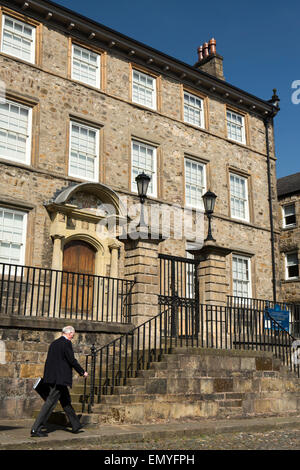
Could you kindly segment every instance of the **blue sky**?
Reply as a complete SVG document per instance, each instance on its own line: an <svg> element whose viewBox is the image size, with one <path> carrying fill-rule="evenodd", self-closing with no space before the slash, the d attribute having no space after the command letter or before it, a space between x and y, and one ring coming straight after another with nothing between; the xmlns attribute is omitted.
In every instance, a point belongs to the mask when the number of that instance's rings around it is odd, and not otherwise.
<svg viewBox="0 0 300 470"><path fill-rule="evenodd" d="M247 3L240 0L159 0L115 0L111 1L81 0L56 0L57 3L79 13L191 65L197 61L197 47L213 37L217 40L217 52L224 57L224 75L228 82L263 99L270 99L273 88L277 88L280 99L280 112L275 119L275 136L277 163L277 178L300 171L299 145L300 103L300 2L295 0L278 1L260 0L253 0ZM299 93L292 86L292 82L299 80ZM292 99L293 93L299 103L293 104Z"/></svg>

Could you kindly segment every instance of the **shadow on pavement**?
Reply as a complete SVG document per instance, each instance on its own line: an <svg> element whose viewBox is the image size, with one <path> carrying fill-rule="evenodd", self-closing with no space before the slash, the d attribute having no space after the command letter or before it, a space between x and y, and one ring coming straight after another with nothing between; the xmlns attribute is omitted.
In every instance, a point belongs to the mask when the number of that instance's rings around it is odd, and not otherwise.
<svg viewBox="0 0 300 470"><path fill-rule="evenodd" d="M23 427L19 426L0 426L0 432L3 431L7 431L17 429L24 429Z"/></svg>

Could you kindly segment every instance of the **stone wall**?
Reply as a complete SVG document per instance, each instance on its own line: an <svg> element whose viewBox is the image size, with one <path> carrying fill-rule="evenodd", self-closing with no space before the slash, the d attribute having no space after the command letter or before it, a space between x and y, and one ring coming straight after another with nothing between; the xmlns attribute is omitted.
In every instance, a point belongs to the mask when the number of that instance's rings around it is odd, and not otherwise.
<svg viewBox="0 0 300 470"><path fill-rule="evenodd" d="M300 194L294 194L279 198L278 219L282 227L283 223L282 218L282 206L285 205L294 203L296 212L296 227L281 228L280 238L280 265L282 298L287 301L291 302L300 303L300 279L287 280L285 275L286 271L285 260L285 253L291 252L293 251L298 252L298 260L300 256L299 250L300 244L300 227L299 223L300 217Z"/></svg>
<svg viewBox="0 0 300 470"><path fill-rule="evenodd" d="M60 337L62 328L70 324L75 327L76 332L73 342L74 355L84 369L85 365L85 355L90 353L90 349L93 343L98 348L108 343L133 327L133 325L119 325L108 323L99 323L54 319L7 317L0 317L0 343L5 352L0 363L0 399L1 403L0 418L15 418L32 417L33 410L41 407L41 399L32 388L36 379L43 376L44 365L50 343ZM73 384L80 383L84 380L74 371L73 378Z"/></svg>
<svg viewBox="0 0 300 470"><path fill-rule="evenodd" d="M207 186L218 194L213 223L215 236L220 246L231 246L238 252L253 253L253 297L270 298L272 290L270 231L265 131L263 120L250 110L246 115L247 145L242 145L227 139L226 120L226 102L211 93L205 98L206 116L206 129L200 129L184 122L182 117L184 84L165 75L159 75L159 106L157 111L147 109L132 102L130 98L131 71L135 64L111 51L104 52L102 62L105 72L100 90L70 79L68 72L70 38L48 25L44 25L40 66L32 65L0 53L1 72L0 77L5 82L10 99L26 100L33 108L33 139L31 165L25 166L4 160L0 161L3 189L0 193L0 200L12 205L25 204L29 206L26 264L38 266L50 267L53 246L50 234L51 218L43 204L64 187L82 181L68 176L69 128L70 119L78 119L100 128L100 151L99 182L108 185L122 196L127 195L132 202L138 202L131 192L131 138L141 139L151 143L157 147L158 182L158 198L149 201L184 206L185 197L184 168L184 157L189 156L206 164ZM249 183L250 222L235 222L230 216L229 171L241 172L247 176ZM169 252L185 254L185 242L169 240L162 246ZM276 206L276 182L273 137L270 129L273 201ZM230 259L228 257L227 268L231 277Z"/></svg>
<svg viewBox="0 0 300 470"><path fill-rule="evenodd" d="M44 205L67 186L84 181L68 176L70 119L99 128L99 169L98 182L109 187L123 197L128 197L129 206L139 201L131 191L131 140L136 139L148 142L157 148L157 198L149 198L147 204L175 204L182 209L185 205L185 185L184 160L187 156L206 165L207 188L218 195L213 220L213 233L219 246L251 257L252 297L270 299L272 291L271 251L265 126L262 118L251 108L239 107L245 117L247 141L245 145L227 139L226 114L226 97L195 85L195 89L189 89L180 78L176 80L161 71L148 70L156 75L158 86L158 110L148 109L131 101L131 69L140 66L109 48L101 53L101 86L99 90L70 78L70 60L71 34L64 34L49 23L42 26L39 65L30 64L0 52L0 79L4 81L8 99L23 103L32 109L32 143L30 164L26 165L0 158L1 177L0 204L28 211L25 265L51 268L53 249L52 231L53 217ZM62 326L58 319L49 324L41 319L33 321L16 319L9 321L6 317L0 324L1 338L6 347L6 363L0 365L2 408L2 416L30 414L33 399L32 382L42 371L47 349L51 341L58 336ZM116 325L90 323L77 324L78 335L74 342L75 350L81 360L93 342L99 345L105 344L122 330ZM248 180L250 221L243 222L232 219L230 212L229 171L244 175ZM183 92L185 88L204 97L206 122L204 130L183 122ZM142 273L139 268L125 263L125 248L121 245L118 276L138 274L142 279L134 292L136 303L140 305L140 293L157 295L157 283L148 277L154 273ZM171 237L159 245L159 252L182 256L186 255L186 239L175 240ZM275 214L277 209L275 159L272 125L270 130L272 197ZM232 294L232 255L227 255L224 263L227 281L225 294ZM277 266L280 261L276 243ZM86 230L91 230L96 224L90 224ZM275 228L278 236L278 226L275 221ZM204 234L208 228L205 220ZM142 316L143 311L134 313ZM152 301L148 311L153 309Z"/></svg>

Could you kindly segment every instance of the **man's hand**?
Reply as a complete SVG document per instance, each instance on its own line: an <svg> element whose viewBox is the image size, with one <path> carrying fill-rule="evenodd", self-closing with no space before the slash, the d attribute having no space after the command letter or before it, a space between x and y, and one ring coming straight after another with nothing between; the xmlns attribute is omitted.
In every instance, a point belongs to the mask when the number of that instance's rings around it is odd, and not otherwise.
<svg viewBox="0 0 300 470"><path fill-rule="evenodd" d="M84 378L87 378L88 376L88 372L84 372L84 375L83 373Z"/></svg>

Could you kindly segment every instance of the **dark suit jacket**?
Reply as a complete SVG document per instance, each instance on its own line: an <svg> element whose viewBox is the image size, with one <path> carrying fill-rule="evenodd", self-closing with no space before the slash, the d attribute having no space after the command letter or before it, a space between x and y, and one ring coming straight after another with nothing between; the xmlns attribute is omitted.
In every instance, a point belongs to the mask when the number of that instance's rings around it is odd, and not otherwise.
<svg viewBox="0 0 300 470"><path fill-rule="evenodd" d="M45 383L70 386L72 388L72 369L74 368L80 375L84 375L84 369L80 365L76 359L75 359L71 341L62 336L53 342L52 343L49 348L44 370L44 376L43 378Z"/></svg>

